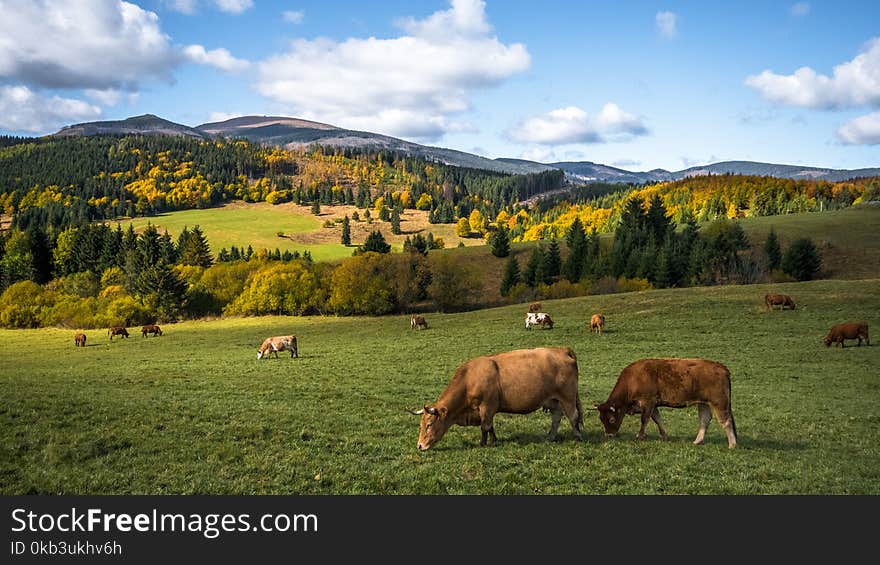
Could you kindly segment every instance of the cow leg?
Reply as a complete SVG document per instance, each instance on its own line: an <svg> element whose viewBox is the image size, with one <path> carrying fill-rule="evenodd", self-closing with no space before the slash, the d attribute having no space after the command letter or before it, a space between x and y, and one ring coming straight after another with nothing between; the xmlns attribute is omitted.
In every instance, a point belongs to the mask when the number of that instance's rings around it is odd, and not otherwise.
<svg viewBox="0 0 880 565"><path fill-rule="evenodd" d="M490 439L489 445L494 445L497 440L494 429L494 423L493 421L495 413L488 408L485 404L480 406L479 413L480 414L481 440L480 445L484 447L487 445L487 438Z"/></svg>
<svg viewBox="0 0 880 565"><path fill-rule="evenodd" d="M668 435L662 423L660 414L659 409L655 407L651 415L653 420L657 426L662 440L668 440Z"/></svg>
<svg viewBox="0 0 880 565"><path fill-rule="evenodd" d="M712 410L725 432L728 440L728 446L731 450L736 447L737 442L735 424L732 412L728 409L720 409L716 406L712 406Z"/></svg>
<svg viewBox="0 0 880 565"><path fill-rule="evenodd" d="M569 402L567 403L561 403L562 408L566 416L570 422L575 436L579 440L584 440L580 429L580 421L583 416L579 413L578 402Z"/></svg>
<svg viewBox="0 0 880 565"><path fill-rule="evenodd" d="M556 401L551 409L552 420L551 421L551 425L548 437L549 441L555 441L557 437L557 431L563 415L563 411L562 407L558 401Z"/></svg>
<svg viewBox="0 0 880 565"><path fill-rule="evenodd" d="M702 403L698 405L699 420L700 424L697 436L693 443L699 445L703 443L707 428L712 418L712 412L709 406Z"/></svg>
<svg viewBox="0 0 880 565"><path fill-rule="evenodd" d="M648 406L643 406L641 413L641 425L637 437L638 440L644 440L647 438L646 433L646 426L653 413L655 409L653 405Z"/></svg>

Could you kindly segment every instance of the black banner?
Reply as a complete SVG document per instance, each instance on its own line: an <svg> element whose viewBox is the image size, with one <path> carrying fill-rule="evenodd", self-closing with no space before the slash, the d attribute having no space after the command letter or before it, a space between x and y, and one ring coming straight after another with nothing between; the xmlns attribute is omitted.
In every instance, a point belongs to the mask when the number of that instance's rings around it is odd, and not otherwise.
<svg viewBox="0 0 880 565"><path fill-rule="evenodd" d="M326 562L353 558L378 558L388 562L419 560L429 554L439 558L448 552L470 561L479 556L520 559L529 554L580 557L614 554L624 548L629 560L643 548L660 547L670 551L723 550L724 555L767 549L814 556L819 549L834 550L839 557L870 547L873 521L858 518L872 513L876 497L769 497L560 496L556 497L480 496L260 496L26 496L2 498L2 563L63 562L70 560L91 563L198 563L290 562L308 558Z"/></svg>

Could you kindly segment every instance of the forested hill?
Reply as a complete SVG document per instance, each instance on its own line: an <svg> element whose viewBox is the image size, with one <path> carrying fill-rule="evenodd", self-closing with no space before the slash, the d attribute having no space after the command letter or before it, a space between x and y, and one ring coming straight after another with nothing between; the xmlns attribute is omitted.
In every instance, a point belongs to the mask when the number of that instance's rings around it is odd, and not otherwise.
<svg viewBox="0 0 880 565"><path fill-rule="evenodd" d="M333 204L340 203L368 205L381 196L392 206L429 210L433 222L450 223L478 208L485 217L495 217L501 209L539 193L560 187L565 179L561 171L553 170L523 176L450 166L392 152L317 147L299 150L269 148L243 140L202 140L187 136L95 136L67 136L38 139L0 138L0 208L5 215L13 217L15 227L61 227L127 216L143 216L173 210L208 207L231 200Z"/></svg>

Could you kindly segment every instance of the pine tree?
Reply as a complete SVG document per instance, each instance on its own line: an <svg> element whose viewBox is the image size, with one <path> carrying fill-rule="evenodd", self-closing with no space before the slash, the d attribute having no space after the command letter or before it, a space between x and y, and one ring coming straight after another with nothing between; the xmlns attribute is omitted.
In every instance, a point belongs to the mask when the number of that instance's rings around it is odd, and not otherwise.
<svg viewBox="0 0 880 565"><path fill-rule="evenodd" d="M510 241L508 231L505 226L500 226L490 235L489 242L491 247L491 251L493 255L500 258L507 257L510 253Z"/></svg>
<svg viewBox="0 0 880 565"><path fill-rule="evenodd" d="M543 270L544 257L543 251L540 247L536 247L533 251L527 264L526 269L523 275L523 280L528 286L532 288L536 287L539 282L544 282L538 278L542 277L541 273Z"/></svg>
<svg viewBox="0 0 880 565"><path fill-rule="evenodd" d="M802 238L794 241L784 254L781 261L781 269L799 281L810 280L821 271L821 258L817 249L813 243L809 238Z"/></svg>
<svg viewBox="0 0 880 565"><path fill-rule="evenodd" d="M390 253L391 247L386 241L380 230L376 230L371 232L364 243L359 249L363 252L371 251L379 253Z"/></svg>
<svg viewBox="0 0 880 565"><path fill-rule="evenodd" d="M342 224L341 243L346 246L351 245L351 235L350 220L348 215L345 215Z"/></svg>
<svg viewBox="0 0 880 565"><path fill-rule="evenodd" d="M550 285L553 281L553 278L559 276L561 269L561 259L558 241L554 238L552 239L544 256L542 272L542 281L546 284Z"/></svg>
<svg viewBox="0 0 880 565"><path fill-rule="evenodd" d="M764 244L763 249L767 257L769 270L774 270L780 267L782 257L782 253L778 238L772 226Z"/></svg>
<svg viewBox="0 0 880 565"><path fill-rule="evenodd" d="M500 291L503 296L507 296L512 287L519 283L520 279L520 270L518 262L514 255L510 255L506 264Z"/></svg>
<svg viewBox="0 0 880 565"><path fill-rule="evenodd" d="M391 233L397 235L401 234L400 220L400 214L396 206L392 211L390 220L391 226Z"/></svg>

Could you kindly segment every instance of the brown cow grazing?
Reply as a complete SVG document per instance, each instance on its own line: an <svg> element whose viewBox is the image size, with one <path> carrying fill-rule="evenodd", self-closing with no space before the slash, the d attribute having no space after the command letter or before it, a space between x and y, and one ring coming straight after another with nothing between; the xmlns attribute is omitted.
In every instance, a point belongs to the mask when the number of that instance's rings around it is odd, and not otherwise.
<svg viewBox="0 0 880 565"><path fill-rule="evenodd" d="M480 445L485 446L489 437L493 445L496 441L493 420L496 413L528 414L542 408L553 412L549 438L554 441L563 413L569 419L576 437L581 440L582 412L578 391L578 367L574 352L569 347L524 349L477 357L464 363L457 368L451 380L436 402L413 414L421 414L420 432L417 446L419 450L426 450L438 442L452 425L480 426L482 433Z"/></svg>
<svg viewBox="0 0 880 565"><path fill-rule="evenodd" d="M113 326L109 328L108 332L111 342L114 335L119 335L125 338L129 337L127 330L124 326Z"/></svg>
<svg viewBox="0 0 880 565"><path fill-rule="evenodd" d="M257 354L257 360L272 353L278 358L278 352L289 350L291 353L291 358L298 357L297 337L290 335L286 336L278 336L266 338L263 342Z"/></svg>
<svg viewBox="0 0 880 565"><path fill-rule="evenodd" d="M794 302L790 296L782 294L765 294L765 305L767 310L771 310L775 306L779 305L783 311L787 307L794 310L796 307Z"/></svg>
<svg viewBox="0 0 880 565"><path fill-rule="evenodd" d="M700 426L694 444L701 445L713 413L727 434L729 448L735 448L737 443L735 422L731 409L731 390L729 370L723 364L703 359L642 359L628 365L620 374L616 384L606 401L596 407L607 435L616 436L625 415L641 413L641 425L637 438L641 440L646 438L645 428L649 419L654 419L662 439L666 440L668 436L662 424L658 407L680 408L697 404L699 413Z"/></svg>
<svg viewBox="0 0 880 565"><path fill-rule="evenodd" d="M529 305L528 313L536 313L541 312L542 308L542 303L540 302L534 302Z"/></svg>
<svg viewBox="0 0 880 565"><path fill-rule="evenodd" d="M86 335L83 333L79 332L75 334L75 347L85 347L86 345Z"/></svg>
<svg viewBox="0 0 880 565"><path fill-rule="evenodd" d="M593 333L594 329L600 336L605 324L605 319L604 315L600 314L593 314L590 321L590 333Z"/></svg>
<svg viewBox="0 0 880 565"><path fill-rule="evenodd" d="M839 343L841 347L845 347L845 339L858 339L858 346L861 346L863 337L867 345L870 346L868 330L868 323L861 321L850 321L850 322L838 324L832 327L823 340L826 347L834 343Z"/></svg>
<svg viewBox="0 0 880 565"><path fill-rule="evenodd" d="M162 331L158 325L153 324L149 324L142 327L142 337L146 337L149 332L155 336L159 336L163 335Z"/></svg>
<svg viewBox="0 0 880 565"><path fill-rule="evenodd" d="M411 329L428 329L428 325L424 317L420 315L412 315L411 320Z"/></svg>

